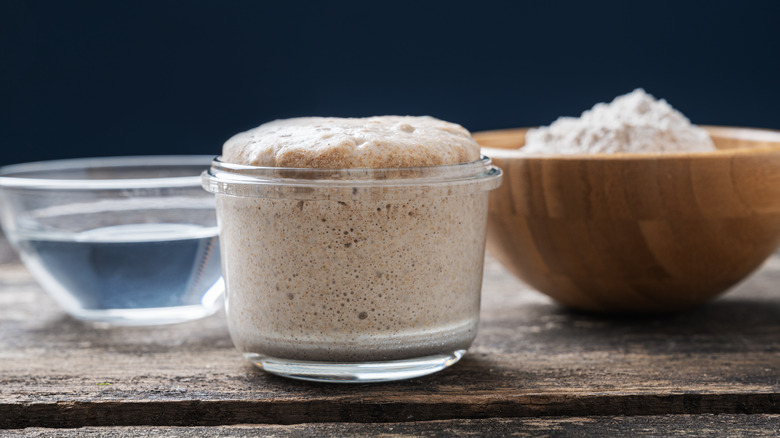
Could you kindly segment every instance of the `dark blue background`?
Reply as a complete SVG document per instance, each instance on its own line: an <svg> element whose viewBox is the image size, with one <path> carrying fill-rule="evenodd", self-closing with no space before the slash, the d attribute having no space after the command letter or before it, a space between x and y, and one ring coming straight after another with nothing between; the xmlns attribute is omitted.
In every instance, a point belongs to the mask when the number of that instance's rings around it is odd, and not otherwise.
<svg viewBox="0 0 780 438"><path fill-rule="evenodd" d="M240 2L160 1L131 2L5 1L0 2L0 109L0 164L67 157L140 154L217 153L226 137L272 119L306 115L361 116L388 114L430 114L478 130L547 124L560 115L576 115L596 103L640 87L672 103L696 123L780 128L780 1L541 2L341 2Z"/></svg>

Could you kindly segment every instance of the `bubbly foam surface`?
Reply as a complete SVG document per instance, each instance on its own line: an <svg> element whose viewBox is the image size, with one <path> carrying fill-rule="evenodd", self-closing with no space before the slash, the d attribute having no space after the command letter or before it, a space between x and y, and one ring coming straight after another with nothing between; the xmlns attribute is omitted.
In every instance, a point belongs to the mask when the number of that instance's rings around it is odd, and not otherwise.
<svg viewBox="0 0 780 438"><path fill-rule="evenodd" d="M380 116L365 118L329 118L313 117L276 120L236 135L229 139L223 147L223 160L230 163L269 167L320 168L390 168L428 166L469 162L480 159L480 148L467 130L459 125L429 117L395 116Z"/></svg>

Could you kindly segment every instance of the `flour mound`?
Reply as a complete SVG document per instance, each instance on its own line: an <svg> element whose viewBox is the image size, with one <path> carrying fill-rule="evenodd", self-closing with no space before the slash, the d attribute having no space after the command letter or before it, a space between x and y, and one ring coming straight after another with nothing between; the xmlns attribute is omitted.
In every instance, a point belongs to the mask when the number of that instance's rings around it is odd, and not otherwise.
<svg viewBox="0 0 780 438"><path fill-rule="evenodd" d="M700 152L712 151L716 149L708 133L703 129L691 124L687 118L664 100L657 100L642 89L637 89L632 92L615 98L610 104L598 103L591 109L583 112L580 118L561 117L549 126L529 130L526 135L526 145L519 150L526 154L592 154L635 153Z"/></svg>

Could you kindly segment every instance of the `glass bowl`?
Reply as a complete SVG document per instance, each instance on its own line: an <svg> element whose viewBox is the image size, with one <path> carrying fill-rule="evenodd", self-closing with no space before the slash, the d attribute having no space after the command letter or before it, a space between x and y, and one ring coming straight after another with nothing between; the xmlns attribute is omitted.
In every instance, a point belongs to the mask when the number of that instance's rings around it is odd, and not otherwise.
<svg viewBox="0 0 780 438"><path fill-rule="evenodd" d="M7 237L37 281L72 316L81 320L119 325L150 325L176 323L204 317L216 312L222 305L223 295L214 196L201 188L199 173L211 163L211 156L139 156L62 160L12 165L0 168L0 218Z"/></svg>

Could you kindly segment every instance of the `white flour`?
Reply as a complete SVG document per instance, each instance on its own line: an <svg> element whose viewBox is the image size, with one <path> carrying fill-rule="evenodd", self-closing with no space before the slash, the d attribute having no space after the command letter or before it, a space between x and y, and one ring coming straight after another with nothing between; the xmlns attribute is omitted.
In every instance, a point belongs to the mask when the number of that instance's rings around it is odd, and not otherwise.
<svg viewBox="0 0 780 438"><path fill-rule="evenodd" d="M529 130L526 136L526 145L519 150L527 154L578 154L623 153L701 152L715 150L714 144L705 130L691 124L685 116L673 108L663 99L657 100L640 88L616 98L610 103L598 103L591 109L582 113L580 118L561 117L549 126Z"/></svg>

